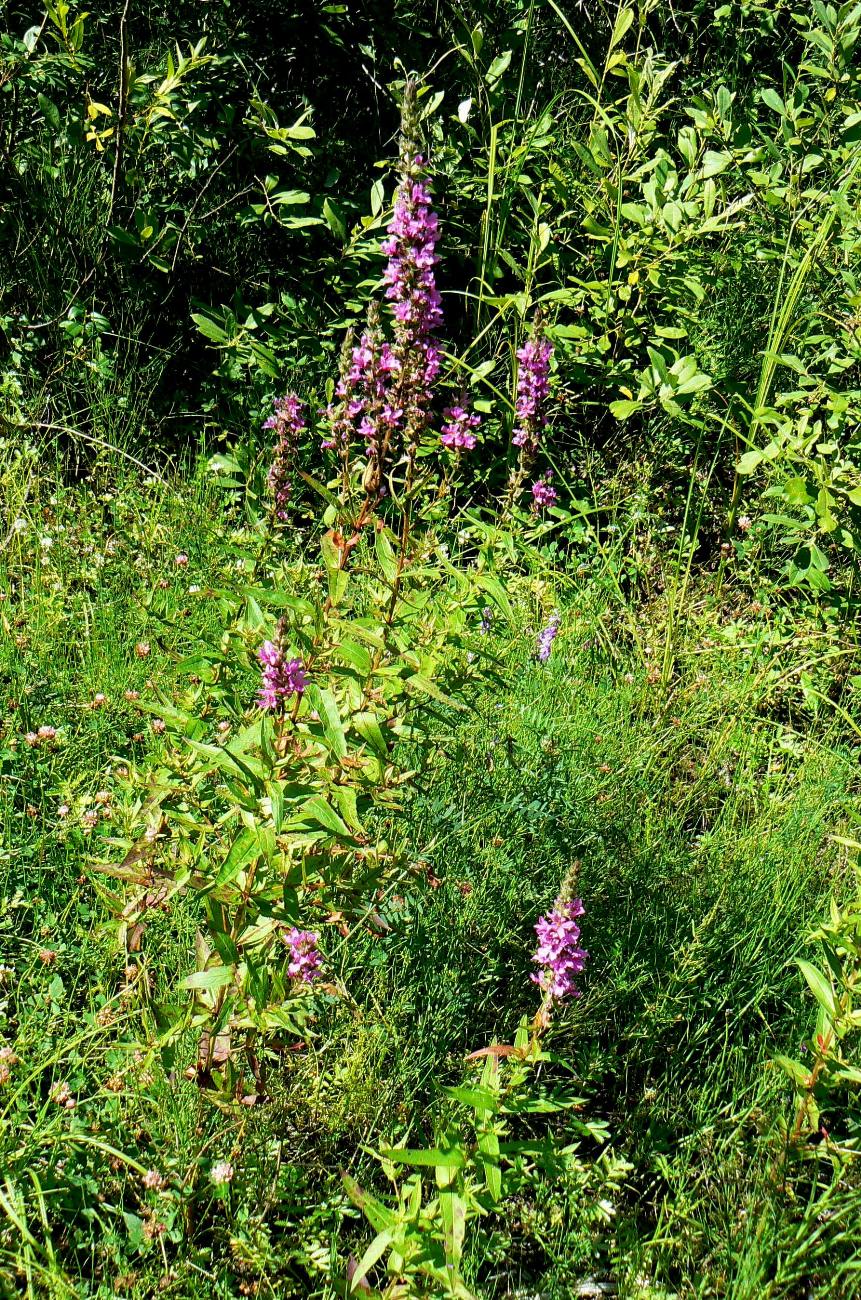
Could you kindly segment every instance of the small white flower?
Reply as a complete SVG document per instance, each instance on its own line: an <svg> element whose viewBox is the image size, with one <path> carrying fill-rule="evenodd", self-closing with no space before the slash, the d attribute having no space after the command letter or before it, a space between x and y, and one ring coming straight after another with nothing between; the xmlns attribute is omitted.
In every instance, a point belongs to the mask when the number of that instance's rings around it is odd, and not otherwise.
<svg viewBox="0 0 861 1300"><path fill-rule="evenodd" d="M54 543L53 538L49 535L45 535L39 538L41 539L39 543L42 550L46 551L50 550Z"/></svg>
<svg viewBox="0 0 861 1300"><path fill-rule="evenodd" d="M234 1174L234 1170L232 1164L227 1161L220 1161L213 1165L210 1175L212 1183L217 1186L222 1186L228 1184L232 1181Z"/></svg>
<svg viewBox="0 0 861 1300"><path fill-rule="evenodd" d="M12 526L15 533L20 533L26 530L27 526L27 521L21 517L17 517Z"/></svg>

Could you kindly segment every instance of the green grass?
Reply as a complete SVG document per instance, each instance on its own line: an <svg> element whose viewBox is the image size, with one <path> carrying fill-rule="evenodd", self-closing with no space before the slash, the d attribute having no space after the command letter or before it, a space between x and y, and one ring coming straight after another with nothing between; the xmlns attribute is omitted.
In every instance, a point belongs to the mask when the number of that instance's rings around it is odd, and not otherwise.
<svg viewBox="0 0 861 1300"><path fill-rule="evenodd" d="M549 1045L572 1068L589 1117L609 1122L611 1154L583 1145L584 1171L542 1188L500 1220L498 1256L470 1261L472 1284L488 1297L535 1291L563 1300L579 1277L613 1278L623 1296L850 1297L861 1291L861 1190L823 1160L787 1177L778 1122L792 1113L790 1090L771 1062L811 1032L812 1003L792 962L832 896L853 896L856 881L839 835L857 804L857 752L833 724L780 714L763 660L763 621L700 601L684 621L669 693L637 651L600 582L573 592L550 664L533 662L537 586L523 578L511 589L519 622L489 639L505 666L504 687L484 693L467 720L443 731L394 833L414 854L420 888L381 906L382 927L330 948L350 997L324 1000L307 1051L285 1053L273 1064L271 1102L239 1113L212 1109L183 1076L193 1043L165 1060L144 1041L154 999L167 995L190 964L195 912L181 899L153 918L139 955L125 952L110 911L123 904L116 884L89 867L134 814L123 768L146 774L162 743L128 690L145 700L180 689L178 659L221 627L216 590L231 577L233 527L201 478L145 485L103 467L92 481L62 488L42 467L25 494L26 466L5 464L4 487L23 526L0 553L0 831L0 1038L18 1057L0 1091L0 1282L8 1296L333 1296L329 1272L371 1237L340 1187L341 1168L386 1192L371 1148L391 1139L429 1140L443 1085L464 1078L466 1053L511 1036L537 1002L529 978L534 923L576 861L589 960L582 998L558 1015ZM215 1190L208 1173L219 1158L235 1164L232 1186ZM641 621L641 645L660 644L660 610ZM58 741L32 749L24 737L43 724L58 728ZM76 1104L68 1109L50 1095L64 1082ZM165 1177L162 1192L143 1185L147 1169Z"/></svg>

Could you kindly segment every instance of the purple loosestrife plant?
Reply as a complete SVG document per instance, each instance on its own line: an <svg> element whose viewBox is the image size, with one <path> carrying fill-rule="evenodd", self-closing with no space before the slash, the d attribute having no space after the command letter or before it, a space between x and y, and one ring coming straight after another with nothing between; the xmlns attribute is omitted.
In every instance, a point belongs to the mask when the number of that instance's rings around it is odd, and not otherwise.
<svg viewBox="0 0 861 1300"><path fill-rule="evenodd" d="M512 444L519 449L517 462L511 473L503 514L507 513L516 504L526 478L533 464L548 420L547 407L549 392L549 370L553 349L544 334L544 316L539 308L535 315L530 336L517 353L518 367L515 417Z"/></svg>
<svg viewBox="0 0 861 1300"><path fill-rule="evenodd" d="M561 621L558 612L554 611L548 623L539 633L537 647L537 656L540 662L545 663L549 660L554 642L558 633Z"/></svg>
<svg viewBox="0 0 861 1300"><path fill-rule="evenodd" d="M445 409L443 417L444 421L440 437L441 444L452 451L473 450L476 445L476 435L474 431L480 426L481 420L479 415L468 410L465 395L457 403Z"/></svg>
<svg viewBox="0 0 861 1300"><path fill-rule="evenodd" d="M303 931L293 927L284 937L289 950L288 975L305 983L310 983L319 977L322 958L318 948L319 935L317 932Z"/></svg>
<svg viewBox="0 0 861 1300"><path fill-rule="evenodd" d="M532 508L536 513L554 504L557 499L557 493L552 484L552 470L547 470L544 475L533 484L531 490L533 499Z"/></svg>
<svg viewBox="0 0 861 1300"><path fill-rule="evenodd" d="M574 982L575 978L584 968L589 953L579 946L580 930L576 920L586 911L580 898L566 900L559 898L550 913L540 918L535 927L539 942L532 960L542 968L538 973L533 973L530 978L540 986L550 1001L560 1001L570 996L579 997L580 991Z"/></svg>
<svg viewBox="0 0 861 1300"><path fill-rule="evenodd" d="M287 520L287 507L292 494L292 472L295 463L299 438L306 427L301 413L303 404L295 394L291 393L275 400L273 413L264 421L263 429L276 431L276 443L272 462L268 475L268 484L272 495L274 516L280 523Z"/></svg>
<svg viewBox="0 0 861 1300"><path fill-rule="evenodd" d="M279 636L275 642L265 641L258 652L258 658L261 665L261 683L258 698L258 707L263 710L274 710L280 707L286 699L292 696L301 696L307 685L307 680L301 659L285 659Z"/></svg>
<svg viewBox="0 0 861 1300"><path fill-rule="evenodd" d="M407 459L407 482L410 486L417 448L428 422L433 386L439 371L440 349L433 335L442 323L441 297L436 285L435 267L439 260L435 250L439 235L439 220L431 205L431 194L424 174L425 160L418 150L418 131L415 82L407 81L403 103L399 183L392 216L382 250L388 260L384 275L394 320L394 355L398 364L391 404L402 413L404 443Z"/></svg>

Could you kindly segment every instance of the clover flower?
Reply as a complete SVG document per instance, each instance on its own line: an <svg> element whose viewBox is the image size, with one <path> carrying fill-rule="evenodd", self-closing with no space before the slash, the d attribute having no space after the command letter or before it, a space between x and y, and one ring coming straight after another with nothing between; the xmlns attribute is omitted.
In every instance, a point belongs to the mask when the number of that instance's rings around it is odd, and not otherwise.
<svg viewBox="0 0 861 1300"><path fill-rule="evenodd" d="M548 623L539 633L537 647L537 656L540 662L544 663L549 659L554 641L558 633L561 621L558 612L554 611Z"/></svg>
<svg viewBox="0 0 861 1300"><path fill-rule="evenodd" d="M538 984L551 1000L561 1000L569 996L580 997L580 992L573 980L584 968L589 953L579 946L580 932L576 919L583 915L585 910L581 899L576 898L566 901L557 898L553 911L539 918L535 928L539 943L532 960L543 969L531 975L532 981Z"/></svg>
<svg viewBox="0 0 861 1300"><path fill-rule="evenodd" d="M461 401L445 409L443 416L444 422L440 437L441 444L448 448L458 450L473 450L476 445L476 437L474 430L480 426L481 420L478 414L470 412L464 404L465 399L461 397Z"/></svg>
<svg viewBox="0 0 861 1300"><path fill-rule="evenodd" d="M287 519L287 508L292 492L291 472L295 461L299 437L306 427L301 414L302 404L295 394L291 393L275 399L273 412L263 423L263 430L274 430L277 434L272 463L268 475L268 484L272 494L275 517L282 523Z"/></svg>
<svg viewBox="0 0 861 1300"><path fill-rule="evenodd" d="M265 641L258 652L258 658L261 665L261 683L258 698L258 707L264 710L276 709L282 701L292 695L301 696L308 684L301 659L296 658L285 660L280 642Z"/></svg>
<svg viewBox="0 0 861 1300"><path fill-rule="evenodd" d="M290 951L290 959L288 965L288 973L291 978L298 979L305 983L310 983L319 976L322 957L317 946L319 938L318 932L302 931L294 927L285 935L285 941Z"/></svg>
<svg viewBox="0 0 861 1300"><path fill-rule="evenodd" d="M547 470L543 477L539 479L533 484L531 489L533 498L532 509L537 512L554 504L557 499L557 493L552 484L552 470Z"/></svg>
<svg viewBox="0 0 861 1300"><path fill-rule="evenodd" d="M210 1170L210 1176L212 1183L216 1186L223 1186L228 1184L233 1180L234 1174L234 1169L232 1165L229 1161L223 1160L215 1163Z"/></svg>

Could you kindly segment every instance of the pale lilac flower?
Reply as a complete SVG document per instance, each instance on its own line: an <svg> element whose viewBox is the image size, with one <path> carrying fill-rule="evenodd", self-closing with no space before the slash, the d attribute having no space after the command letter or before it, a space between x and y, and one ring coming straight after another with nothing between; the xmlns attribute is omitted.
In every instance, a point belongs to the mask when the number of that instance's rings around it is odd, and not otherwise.
<svg viewBox="0 0 861 1300"><path fill-rule="evenodd" d="M257 653L262 669L262 677L258 700L258 707L265 710L275 709L281 701L292 695L301 695L305 690L307 683L302 662L298 657L287 661L279 644L266 640Z"/></svg>
<svg viewBox="0 0 861 1300"><path fill-rule="evenodd" d="M175 563L177 567L184 568L188 566L189 558L186 553L178 553L175 558Z"/></svg>
<svg viewBox="0 0 861 1300"><path fill-rule="evenodd" d="M479 632L484 635L488 634L491 628L493 613L491 607L487 606L482 609L482 618L479 627Z"/></svg>
<svg viewBox="0 0 861 1300"><path fill-rule="evenodd" d="M476 436L474 430L478 428L481 422L480 416L469 411L464 404L464 398L444 411L444 422L440 437L442 445L454 450L473 450L476 445Z"/></svg>
<svg viewBox="0 0 861 1300"><path fill-rule="evenodd" d="M580 997L580 991L574 983L574 977L584 969L589 954L579 946L580 930L575 920L583 915L585 910L580 898L566 901L557 899L554 909L547 915L540 918L535 927L539 942L533 961L543 969L538 973L532 973L531 978L552 999L561 1000L569 996Z"/></svg>
<svg viewBox="0 0 861 1300"><path fill-rule="evenodd" d="M273 499L275 517L282 523L287 519L287 508L292 492L291 472L295 461L299 438L305 427L301 412L303 405L294 393L275 399L273 413L264 422L262 427L266 430L274 430L277 434L273 459L268 475L268 483Z"/></svg>
<svg viewBox="0 0 861 1300"><path fill-rule="evenodd" d="M319 938L318 932L301 931L294 926L284 937L290 951L290 958L287 970L290 977L306 983L312 982L319 976L322 957L317 946Z"/></svg>
<svg viewBox="0 0 861 1300"><path fill-rule="evenodd" d="M228 1184L233 1180L234 1174L234 1169L232 1165L229 1161L223 1160L215 1163L212 1167L210 1173L211 1182L216 1186L223 1186Z"/></svg>
<svg viewBox="0 0 861 1300"><path fill-rule="evenodd" d="M147 1190L160 1191L165 1187L165 1178L158 1171L152 1170L147 1170L142 1176L142 1181L143 1185Z"/></svg>
<svg viewBox="0 0 861 1300"><path fill-rule="evenodd" d="M545 474L532 485L533 502L532 507L533 511L537 512L554 504L557 499L557 493L552 484L552 471L548 470Z"/></svg>
<svg viewBox="0 0 861 1300"><path fill-rule="evenodd" d="M547 662L550 656L553 644L558 633L560 625L560 615L554 611L548 623L538 635L537 656L541 662Z"/></svg>

